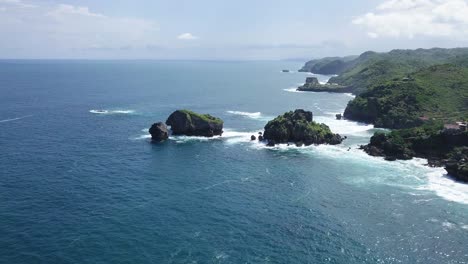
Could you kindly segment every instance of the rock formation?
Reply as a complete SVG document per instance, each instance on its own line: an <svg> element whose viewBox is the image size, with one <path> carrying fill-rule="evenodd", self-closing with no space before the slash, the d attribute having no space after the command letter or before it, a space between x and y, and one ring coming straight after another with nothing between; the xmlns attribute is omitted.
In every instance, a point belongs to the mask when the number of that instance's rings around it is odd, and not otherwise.
<svg viewBox="0 0 468 264"><path fill-rule="evenodd" d="M167 125L171 126L171 129L174 135L201 136L208 137L212 137L216 135L221 135L223 132L223 121L219 118L214 117L208 114L199 114L189 110L177 110L171 114L168 118L166 122Z"/></svg>
<svg viewBox="0 0 468 264"><path fill-rule="evenodd" d="M149 130L149 132L151 135L152 140L155 141L160 142L168 139L169 134L167 126L162 122L156 122L158 123L154 123Z"/></svg>
<svg viewBox="0 0 468 264"><path fill-rule="evenodd" d="M340 144L343 139L340 135L332 133L329 128L329 127L324 124L319 124L313 121L313 116L312 112L300 109L288 112L275 118L267 123L263 137L268 141L268 146L273 146L278 143L285 143L292 142L299 145L324 144Z"/></svg>

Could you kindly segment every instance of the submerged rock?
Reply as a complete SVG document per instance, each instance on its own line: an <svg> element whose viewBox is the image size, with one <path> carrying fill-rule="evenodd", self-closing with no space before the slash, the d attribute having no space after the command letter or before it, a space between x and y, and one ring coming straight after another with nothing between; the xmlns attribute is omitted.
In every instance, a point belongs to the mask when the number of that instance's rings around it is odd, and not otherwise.
<svg viewBox="0 0 468 264"><path fill-rule="evenodd" d="M275 118L267 123L264 134L264 139L268 140L268 146L278 143L284 143L293 142L300 145L323 144L340 144L343 139L339 134L332 133L327 125L317 123L313 121L313 114L309 111L305 111L301 109L296 109L298 110L288 112Z"/></svg>
<svg viewBox="0 0 468 264"><path fill-rule="evenodd" d="M169 135L168 129L166 125L162 122L156 122L158 123L154 123L149 130L149 132L151 135L152 140L155 141L160 142L168 139Z"/></svg>
<svg viewBox="0 0 468 264"><path fill-rule="evenodd" d="M168 118L166 122L167 125L171 126L171 129L174 135L201 136L208 137L212 137L216 135L221 135L223 132L223 122L220 118L214 117L208 114L199 114L189 110L177 110L171 114Z"/></svg>

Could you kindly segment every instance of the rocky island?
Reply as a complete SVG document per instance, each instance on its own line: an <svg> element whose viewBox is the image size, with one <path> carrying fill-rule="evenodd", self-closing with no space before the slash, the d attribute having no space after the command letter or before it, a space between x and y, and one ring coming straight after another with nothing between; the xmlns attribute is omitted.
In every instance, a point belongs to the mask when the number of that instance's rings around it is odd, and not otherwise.
<svg viewBox="0 0 468 264"><path fill-rule="evenodd" d="M201 114L188 110L176 110L167 119L165 124L161 122L153 124L149 130L153 141L159 142L168 139L168 129L166 125L170 126L173 135L199 136L208 137L212 137L218 135L222 135L223 131L223 122L220 118L214 117L208 114Z"/></svg>
<svg viewBox="0 0 468 264"><path fill-rule="evenodd" d="M320 124L313 121L313 113L309 111L305 111L301 109L296 109L298 110L288 112L275 118L266 124L263 139L268 141L268 146L273 146L279 143L295 143L297 146L317 144L329 144L333 145L342 143L343 139L339 134L332 133L328 126L324 124Z"/></svg>
<svg viewBox="0 0 468 264"><path fill-rule="evenodd" d="M297 88L297 91L301 91L320 92L329 92L342 93L351 92L350 88L345 86L337 85L339 84L330 83L324 84L320 84L317 78L315 77L307 77L306 80L305 84Z"/></svg>

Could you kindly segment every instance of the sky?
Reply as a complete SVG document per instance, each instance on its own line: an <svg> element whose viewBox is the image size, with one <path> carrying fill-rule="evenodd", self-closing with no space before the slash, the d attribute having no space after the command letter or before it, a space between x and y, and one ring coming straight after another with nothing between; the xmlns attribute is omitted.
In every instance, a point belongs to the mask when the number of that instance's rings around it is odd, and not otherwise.
<svg viewBox="0 0 468 264"><path fill-rule="evenodd" d="M262 60L305 59L329 56L356 55L368 50L383 51L394 49L406 49L440 47L468 47L468 0L356 0L352 1L332 0L239 0L231 1L209 0L6 0L0 0L0 58L5 59L146 59L191 60Z"/></svg>

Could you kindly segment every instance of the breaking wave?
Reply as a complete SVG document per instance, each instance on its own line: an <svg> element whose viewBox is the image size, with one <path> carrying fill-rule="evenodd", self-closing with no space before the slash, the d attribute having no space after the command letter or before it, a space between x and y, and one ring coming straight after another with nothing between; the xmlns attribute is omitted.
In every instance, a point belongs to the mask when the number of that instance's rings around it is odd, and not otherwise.
<svg viewBox="0 0 468 264"><path fill-rule="evenodd" d="M133 110L115 110L97 109L92 109L88 111L91 113L96 114L108 115L111 114L132 114L136 112Z"/></svg>
<svg viewBox="0 0 468 264"><path fill-rule="evenodd" d="M262 117L262 116L261 112L250 112L234 111L226 111L230 114L236 115L243 116L254 119L258 119Z"/></svg>

